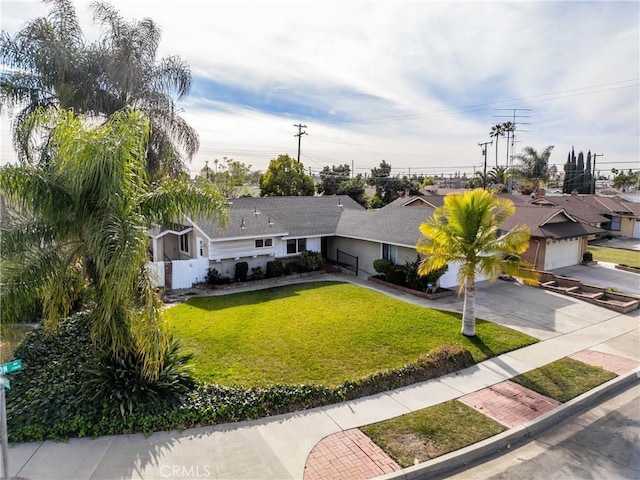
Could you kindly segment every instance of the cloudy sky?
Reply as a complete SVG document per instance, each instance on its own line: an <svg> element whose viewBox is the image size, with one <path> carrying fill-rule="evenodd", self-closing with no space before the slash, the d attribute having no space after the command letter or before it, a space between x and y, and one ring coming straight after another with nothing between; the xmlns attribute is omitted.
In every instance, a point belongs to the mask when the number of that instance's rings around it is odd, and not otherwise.
<svg viewBox="0 0 640 480"><path fill-rule="evenodd" d="M638 168L640 156L640 2L550 2L364 1L210 1L114 0L110 2L126 19L152 18L163 30L159 56L178 55L188 62L194 79L190 97L180 104L185 118L200 134L201 149L189 166L194 173L215 159L234 158L263 171L271 159L284 152L297 157L296 124L305 124L307 135L303 135L301 162L315 173L326 165L353 164L356 173L366 173L384 159L393 166L393 173L432 174L481 171L484 159L479 143L490 141L489 132L493 124L516 119L518 132L516 152L529 145L539 150L554 144L551 163L562 167L571 148L605 154L597 159L598 170ZM46 3L28 0L0 0L1 29L13 35L29 20L48 13ZM98 35L87 0L74 1L86 37ZM2 120L1 162L13 161L5 115ZM506 139L499 139L499 163L505 164ZM488 149L488 167L495 165L495 144Z"/></svg>

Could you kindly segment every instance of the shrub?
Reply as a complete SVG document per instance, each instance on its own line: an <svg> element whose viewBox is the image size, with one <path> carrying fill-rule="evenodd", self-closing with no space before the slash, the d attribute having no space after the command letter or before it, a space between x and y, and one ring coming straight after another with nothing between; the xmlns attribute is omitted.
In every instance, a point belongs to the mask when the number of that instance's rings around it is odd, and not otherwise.
<svg viewBox="0 0 640 480"><path fill-rule="evenodd" d="M266 277L268 278L279 277L283 275L284 269L282 262L278 260L268 261L266 267Z"/></svg>
<svg viewBox="0 0 640 480"><path fill-rule="evenodd" d="M392 283L398 285L406 285L406 275L404 271L400 267L396 267L391 270L387 275L387 280Z"/></svg>
<svg viewBox="0 0 640 480"><path fill-rule="evenodd" d="M290 273L303 273L309 271L307 266L301 263L295 262L287 264L287 267Z"/></svg>
<svg viewBox="0 0 640 480"><path fill-rule="evenodd" d="M235 280L238 281L243 282L247 280L248 270L248 263L243 261L244 262L237 262L235 265Z"/></svg>
<svg viewBox="0 0 640 480"><path fill-rule="evenodd" d="M215 269L209 269L207 276L207 283L210 285L217 285L219 284L220 276L219 272Z"/></svg>
<svg viewBox="0 0 640 480"><path fill-rule="evenodd" d="M251 280L258 280L263 278L264 276L264 272L261 266L252 267Z"/></svg>
<svg viewBox="0 0 640 480"><path fill-rule="evenodd" d="M396 265L390 260L386 259L376 259L373 263L374 270L386 280L389 274Z"/></svg>
<svg viewBox="0 0 640 480"><path fill-rule="evenodd" d="M192 357L190 354L181 354L179 343L171 337L165 355L164 362L157 379L149 380L143 374L142 370L143 360L140 355L131 354L118 358L109 353L102 355L96 366L87 367L87 380L80 390L80 395L84 401L97 406L103 414L112 415L119 413L122 417L133 412L136 405L144 405L152 410L161 405L165 407L179 400L182 395L190 390L194 384L187 366Z"/></svg>
<svg viewBox="0 0 640 480"><path fill-rule="evenodd" d="M302 263L307 269L307 271L314 271L320 269L325 262L320 252L311 251L305 250L300 255Z"/></svg>
<svg viewBox="0 0 640 480"><path fill-rule="evenodd" d="M593 261L593 254L591 251L587 251L583 253L582 260L585 262L589 262Z"/></svg>

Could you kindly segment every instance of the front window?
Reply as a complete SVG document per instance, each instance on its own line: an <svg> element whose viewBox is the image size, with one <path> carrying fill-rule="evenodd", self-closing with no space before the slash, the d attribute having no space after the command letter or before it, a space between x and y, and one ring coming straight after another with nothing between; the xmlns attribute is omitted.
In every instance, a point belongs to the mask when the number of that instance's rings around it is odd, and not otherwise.
<svg viewBox="0 0 640 480"><path fill-rule="evenodd" d="M184 234L180 235L179 240L180 245L179 247L181 252L188 253L189 253L189 239L188 232Z"/></svg>
<svg viewBox="0 0 640 480"><path fill-rule="evenodd" d="M382 258L387 260L391 260L393 263L397 263L397 246L388 244L382 244Z"/></svg>
<svg viewBox="0 0 640 480"><path fill-rule="evenodd" d="M293 254L300 253L306 250L306 238L299 239L291 239L287 240L287 254Z"/></svg>
<svg viewBox="0 0 640 480"><path fill-rule="evenodd" d="M273 243L273 240L269 238L270 239L256 239L255 242L255 248L259 248L272 247Z"/></svg>

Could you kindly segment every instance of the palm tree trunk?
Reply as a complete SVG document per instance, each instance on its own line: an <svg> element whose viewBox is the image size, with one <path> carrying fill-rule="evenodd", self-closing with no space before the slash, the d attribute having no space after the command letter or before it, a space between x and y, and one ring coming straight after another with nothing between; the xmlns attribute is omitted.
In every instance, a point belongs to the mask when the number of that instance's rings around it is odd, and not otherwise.
<svg viewBox="0 0 640 480"><path fill-rule="evenodd" d="M470 279L465 282L464 293L463 320L462 334L466 336L475 336L476 332L475 331L476 320L475 311L475 298L476 294L475 279Z"/></svg>

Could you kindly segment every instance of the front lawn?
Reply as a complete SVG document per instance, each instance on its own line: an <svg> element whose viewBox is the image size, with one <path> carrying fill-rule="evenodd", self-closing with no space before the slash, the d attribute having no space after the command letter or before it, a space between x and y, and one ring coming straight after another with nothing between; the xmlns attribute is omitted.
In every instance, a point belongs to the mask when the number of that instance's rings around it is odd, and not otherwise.
<svg viewBox="0 0 640 480"><path fill-rule="evenodd" d="M593 245L589 245L587 250L592 252L594 260L631 266L640 268L640 252L616 248L605 247Z"/></svg>
<svg viewBox="0 0 640 480"><path fill-rule="evenodd" d="M476 339L471 340L461 335L461 316L457 314L428 309L393 299L374 291L346 283L328 282L315 282L231 295L193 298L166 311L172 334L178 338L185 349L194 354L194 375L199 380L227 385L260 386L272 384L320 384L331 387L386 369L395 369L411 362L441 345L458 345L469 350L476 362L536 342L533 337L493 323L478 321Z"/></svg>

